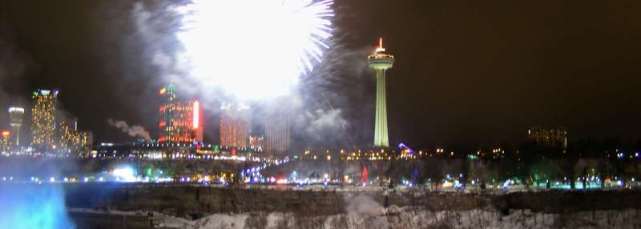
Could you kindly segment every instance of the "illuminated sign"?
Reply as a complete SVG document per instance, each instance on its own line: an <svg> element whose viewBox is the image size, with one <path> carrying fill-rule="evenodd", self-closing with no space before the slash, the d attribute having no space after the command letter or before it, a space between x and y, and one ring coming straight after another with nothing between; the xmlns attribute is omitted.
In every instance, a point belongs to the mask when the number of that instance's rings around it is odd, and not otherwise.
<svg viewBox="0 0 641 229"><path fill-rule="evenodd" d="M200 111L199 102L197 101L196 100L193 104L192 112L193 116L192 120L193 122L193 129L198 129L199 125L199 115Z"/></svg>

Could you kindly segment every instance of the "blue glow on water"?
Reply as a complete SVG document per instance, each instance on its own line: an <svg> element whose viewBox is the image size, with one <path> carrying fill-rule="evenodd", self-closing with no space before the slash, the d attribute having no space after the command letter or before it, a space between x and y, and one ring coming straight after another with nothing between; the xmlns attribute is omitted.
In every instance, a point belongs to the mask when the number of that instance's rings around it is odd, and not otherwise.
<svg viewBox="0 0 641 229"><path fill-rule="evenodd" d="M42 229L75 228L67 213L65 206L63 188L59 185L15 185L8 185L0 186L0 228L25 229L38 228Z"/></svg>

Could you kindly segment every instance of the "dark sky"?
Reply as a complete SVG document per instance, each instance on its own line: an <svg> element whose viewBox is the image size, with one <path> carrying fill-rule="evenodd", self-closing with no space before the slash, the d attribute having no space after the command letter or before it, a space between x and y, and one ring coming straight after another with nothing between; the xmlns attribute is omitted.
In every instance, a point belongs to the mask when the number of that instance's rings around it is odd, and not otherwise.
<svg viewBox="0 0 641 229"><path fill-rule="evenodd" d="M529 126L566 127L572 139L590 137L618 137L637 139L641 130L641 78L641 2L632 0L594 1L567 1L551 0L529 1L413 0L336 0L338 42L348 50L360 50L373 45L378 36L385 36L387 49L397 57L395 67L388 73L389 119L392 142L405 141L412 145L423 146L458 143L471 144L522 140ZM28 0L6 0L0 4L13 46L22 56L28 67L19 79L5 80L3 87L9 95L27 97L31 89L37 87L56 87L62 90L61 102L67 111L79 117L81 128L92 129L99 140L121 140L127 139L105 122L110 117L144 125L156 135L155 126L157 102L154 95L162 81L149 68L149 59L143 55L143 43L133 35L130 14L134 1L124 0L95 1L77 0L44 1ZM335 104L343 110L352 130L358 132L352 141L356 144L370 143L374 97L374 79L367 74L353 75L348 70L335 76L331 86L340 101ZM215 121L209 121L208 138L216 137Z"/></svg>

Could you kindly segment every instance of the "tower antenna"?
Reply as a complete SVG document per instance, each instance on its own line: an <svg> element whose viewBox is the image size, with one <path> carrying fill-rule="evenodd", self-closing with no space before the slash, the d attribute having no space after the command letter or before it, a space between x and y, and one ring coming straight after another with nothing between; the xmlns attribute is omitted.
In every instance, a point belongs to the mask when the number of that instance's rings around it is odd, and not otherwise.
<svg viewBox="0 0 641 229"><path fill-rule="evenodd" d="M384 47L383 46L383 39L381 36L379 39L379 44L377 48L375 49L375 53L381 53L386 51Z"/></svg>

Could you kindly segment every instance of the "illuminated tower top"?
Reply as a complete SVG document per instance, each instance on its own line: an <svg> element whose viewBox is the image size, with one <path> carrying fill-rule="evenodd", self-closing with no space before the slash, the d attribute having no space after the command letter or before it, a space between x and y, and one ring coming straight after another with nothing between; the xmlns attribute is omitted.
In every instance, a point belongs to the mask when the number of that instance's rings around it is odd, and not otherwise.
<svg viewBox="0 0 641 229"><path fill-rule="evenodd" d="M23 122L24 108L20 107L10 107L8 111L10 116L10 126L15 127L19 127L21 126Z"/></svg>
<svg viewBox="0 0 641 229"><path fill-rule="evenodd" d="M368 56L368 59L369 67L376 70L386 70L393 67L394 61L394 56L386 52L385 48L383 46L383 39L379 37L379 44L372 55Z"/></svg>

